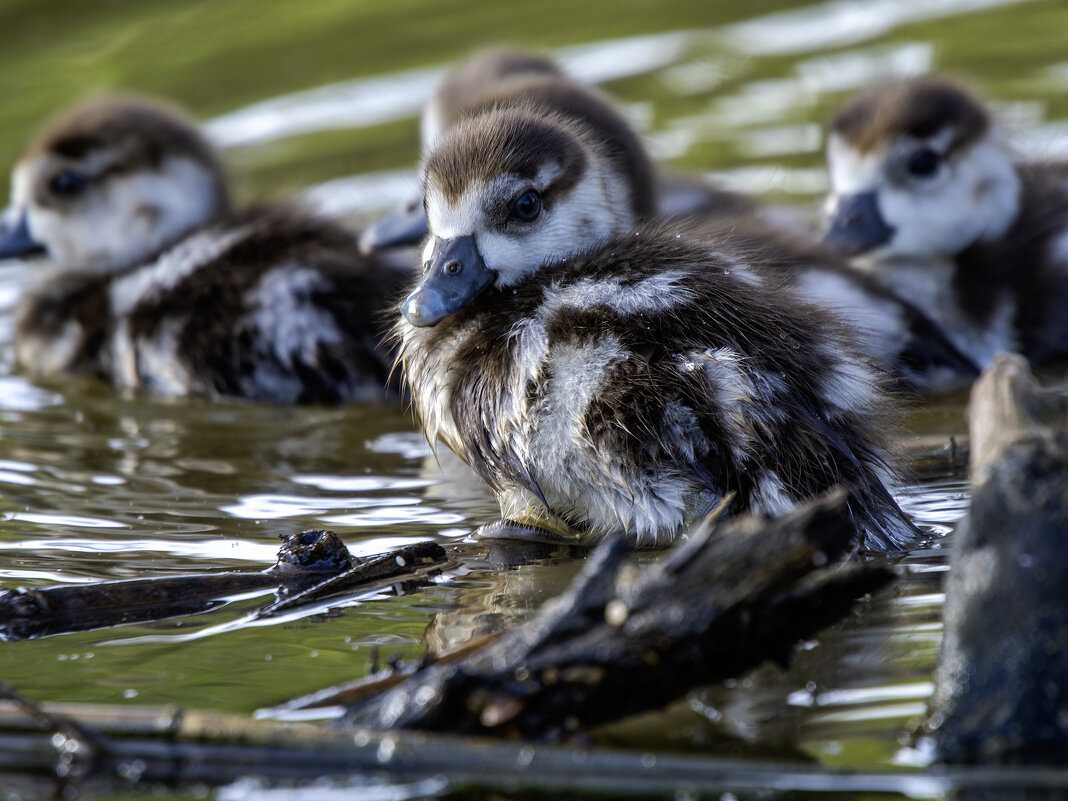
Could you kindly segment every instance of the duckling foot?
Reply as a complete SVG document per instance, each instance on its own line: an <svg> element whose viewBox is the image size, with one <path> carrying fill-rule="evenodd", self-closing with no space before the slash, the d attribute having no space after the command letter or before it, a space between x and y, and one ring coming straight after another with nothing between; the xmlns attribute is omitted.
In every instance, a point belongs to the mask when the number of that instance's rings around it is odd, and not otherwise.
<svg viewBox="0 0 1068 801"><path fill-rule="evenodd" d="M478 527L473 534L478 538L520 540L531 542L557 544L580 545L581 541L578 535L568 536L548 529L507 519L504 519Z"/></svg>

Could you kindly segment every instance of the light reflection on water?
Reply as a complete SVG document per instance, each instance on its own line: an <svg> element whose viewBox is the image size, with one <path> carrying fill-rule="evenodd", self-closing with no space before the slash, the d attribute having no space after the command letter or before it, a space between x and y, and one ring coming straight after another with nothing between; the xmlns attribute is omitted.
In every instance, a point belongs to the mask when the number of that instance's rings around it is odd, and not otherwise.
<svg viewBox="0 0 1068 801"><path fill-rule="evenodd" d="M282 534L321 526L337 529L355 555L368 555L416 540L458 541L495 514L493 499L448 453L435 458L404 408L292 409L123 397L80 378L39 385L11 372L12 305L30 268L0 268L0 475L0 574L4 585L40 587L100 580L269 566ZM1000 86L1013 140L1041 156L1068 153L1065 121L1047 118L1068 81L1063 53L1033 50L1011 62L1012 82L996 72L979 37L944 46L964 22L1012 41L1033 8L1068 25L1068 15L1052 1L944 0L916 3L833 0L754 19L576 45L575 40L547 42L577 76L617 93L657 157L716 178L729 187L813 201L825 188L819 128L838 97L881 74L910 75L948 67ZM474 631L507 628L563 589L579 565L564 561L505 567L477 559L427 586L373 594L263 622L251 617L262 596L245 597L207 615L5 645L0 650L0 676L40 700L185 705L246 713L362 674L375 646L409 657L462 642ZM670 733L662 720L636 742L692 748L733 737L726 751L762 740L832 764L871 768L900 762L900 735L923 713L941 634L940 610L949 533L967 506L967 485L956 479L906 487L901 504L935 539L896 566L902 579L894 589L862 604L858 614L801 648L789 670L767 666L744 678L694 694L674 712L685 722ZM407 200L416 185L415 115L443 65L431 62L282 94L220 114L208 123L209 131L254 181L257 164L293 161L264 184L306 187L305 200L330 214L368 213ZM389 124L407 120L413 145L401 164L366 160L366 154L345 152L342 167L320 177L306 168L307 150L334 146L324 135L397 136ZM940 431L961 431L961 404L949 402ZM922 797L937 794L922 781Z"/></svg>

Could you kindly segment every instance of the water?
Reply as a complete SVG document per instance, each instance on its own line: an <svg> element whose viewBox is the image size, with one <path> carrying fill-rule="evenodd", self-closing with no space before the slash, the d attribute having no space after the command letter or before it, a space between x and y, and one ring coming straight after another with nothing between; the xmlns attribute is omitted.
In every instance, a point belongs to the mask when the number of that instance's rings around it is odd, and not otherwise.
<svg viewBox="0 0 1068 801"><path fill-rule="evenodd" d="M1030 155L1054 158L1068 153L1068 59L1064 45L1068 6L1056 0L902 0L726 3L630 0L612 7L548 0L489 5L428 0L302 3L202 0L93 4L9 0L0 10L6 43L0 54L0 162L11 163L29 132L51 112L93 89L129 88L169 95L202 118L227 159L241 197L297 194L330 213L362 221L406 198L416 185L417 111L444 66L479 45L504 42L551 50L576 74L617 98L656 156L674 169L707 173L732 187L799 204L813 204L825 187L820 151L821 123L844 97L876 76L941 70L965 77L993 98L1015 142ZM11 371L11 309L27 268L0 269L0 585L38 587L121 578L264 567L273 561L279 534L314 527L332 528L360 555L419 539L453 542L496 515L495 503L453 463L437 472L407 411L389 407L291 408L124 397L83 378L36 385ZM0 676L39 701L182 705L244 714L363 674L374 650L412 657L523 618L567 585L578 564L548 561L509 570L473 564L407 596L381 592L314 614L255 622L246 615L265 597L242 598L206 615L0 645ZM923 714L940 638L941 589L946 570L944 541L905 559L897 588L860 605L856 615L802 648L789 671L774 667L695 693L665 713L614 727L603 739L645 750L671 749L731 757L783 756L862 771L920 770L924 755L908 748L906 732ZM967 506L967 489L958 481L907 486L901 502L933 534L946 535ZM913 431L950 433L964 430L961 398L922 403L905 420ZM947 797L942 784L891 785L883 797ZM830 777L820 787L853 798L856 786ZM772 775L766 786L804 788ZM410 797L400 788L372 797Z"/></svg>

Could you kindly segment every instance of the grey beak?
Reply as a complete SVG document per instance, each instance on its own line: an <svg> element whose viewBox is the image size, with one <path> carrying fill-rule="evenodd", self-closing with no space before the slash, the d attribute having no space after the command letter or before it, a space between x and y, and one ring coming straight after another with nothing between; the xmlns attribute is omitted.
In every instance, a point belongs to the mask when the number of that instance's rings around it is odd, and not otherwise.
<svg viewBox="0 0 1068 801"><path fill-rule="evenodd" d="M429 232L420 196L411 201L403 207L367 227L361 235L359 244L361 252L369 254L380 250L418 244Z"/></svg>
<svg viewBox="0 0 1068 801"><path fill-rule="evenodd" d="M25 211L15 207L8 207L0 217L0 259L18 258L45 252L45 248L32 238L28 228Z"/></svg>
<svg viewBox="0 0 1068 801"><path fill-rule="evenodd" d="M469 235L452 239L436 240L434 249L421 282L402 304L401 311L408 322L417 327L433 326L445 317L466 307L494 283L495 275L485 264L478 250L473 236Z"/></svg>
<svg viewBox="0 0 1068 801"><path fill-rule="evenodd" d="M894 233L894 229L886 224L879 210L876 192L864 192L841 197L832 215L824 238L825 242L846 255L857 255L873 249L887 242Z"/></svg>

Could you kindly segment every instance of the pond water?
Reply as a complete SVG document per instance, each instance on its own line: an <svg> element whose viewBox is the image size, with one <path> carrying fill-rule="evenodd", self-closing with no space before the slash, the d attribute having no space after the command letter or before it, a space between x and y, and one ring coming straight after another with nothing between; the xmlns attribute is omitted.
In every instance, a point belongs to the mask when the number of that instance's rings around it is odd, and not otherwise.
<svg viewBox="0 0 1068 801"><path fill-rule="evenodd" d="M734 188L813 207L824 188L820 125L843 98L878 75L945 71L966 78L991 98L1020 150L1043 159L1068 154L1068 5L1058 0L828 0L819 3L631 0L609 6L549 0L512 2L205 0L72 4L56 0L8 0L0 10L7 45L0 54L0 163L11 164L26 136L48 115L89 91L121 88L160 93L190 107L222 149L242 197L300 194L319 208L359 223L405 199L416 184L417 112L444 67L481 45L507 43L550 51L577 75L616 97L659 160L680 171L706 172ZM448 459L438 470L407 409L388 407L293 408L125 397L84 378L34 384L12 370L11 310L30 267L7 264L0 272L0 586L42 587L123 578L264 567L273 562L280 533L330 527L359 555L422 539L457 541L498 512L490 496ZM260 622L247 615L264 597L240 598L210 614L0 645L0 676L36 701L183 706L248 714L291 697L363 675L375 651L409 658L523 618L565 587L580 563L548 559L512 569L474 562L414 592L364 595L328 609ZM899 768L923 777L923 755L908 748L907 731L923 714L939 645L945 539L901 563L902 582L799 651L789 671L770 667L694 694L668 711L609 731L605 742L723 756L782 756L865 772ZM905 486L900 501L935 536L947 535L968 504L965 483L946 481ZM949 433L964 431L962 397L919 403L905 419L911 431ZM831 778L814 795L783 780L733 797L769 797L776 786L795 796L875 797ZM898 784L878 797L947 797L941 784Z"/></svg>

